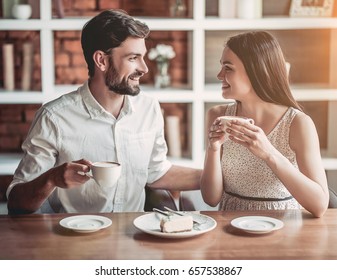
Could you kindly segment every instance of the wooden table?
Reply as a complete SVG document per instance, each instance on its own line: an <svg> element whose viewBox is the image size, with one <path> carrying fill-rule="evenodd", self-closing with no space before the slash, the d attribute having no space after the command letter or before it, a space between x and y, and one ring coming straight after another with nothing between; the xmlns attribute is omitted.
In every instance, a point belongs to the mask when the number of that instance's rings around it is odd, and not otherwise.
<svg viewBox="0 0 337 280"><path fill-rule="evenodd" d="M69 259L82 260L123 259L121 260L162 259L180 260L205 259L235 259L239 260L264 259L337 259L337 209L329 209L322 218L313 218L308 212L295 210L281 211L237 212L202 212L212 217L217 221L217 227L212 231L199 236L186 239L165 239L146 234L134 227L133 220L144 213L119 213L99 214L112 219L112 225L105 229L92 233L77 233L61 227L58 222L71 214L33 215L12 216L0 215L0 230L1 238L0 259L63 260ZM247 215L265 215L283 220L285 226L278 231L261 235L248 234L232 227L229 222L235 218Z"/></svg>

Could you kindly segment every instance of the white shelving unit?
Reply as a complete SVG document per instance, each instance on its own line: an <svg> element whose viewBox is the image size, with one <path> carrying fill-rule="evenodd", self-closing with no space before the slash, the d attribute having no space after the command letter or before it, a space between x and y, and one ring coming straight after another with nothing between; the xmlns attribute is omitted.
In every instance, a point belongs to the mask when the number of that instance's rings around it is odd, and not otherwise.
<svg viewBox="0 0 337 280"><path fill-rule="evenodd" d="M204 127L205 105L211 103L224 102L221 96L220 84L207 84L205 80L205 55L205 43L207 31L215 31L256 30L256 29L275 30L331 29L331 48L337 45L337 18L304 18L270 17L252 20L238 19L222 19L214 17L206 17L205 1L199 0L193 0L193 18L185 19L153 18L138 18L142 21L147 23L152 31L179 30L188 32L190 49L189 73L191 85L190 89L163 89L158 90L149 86L142 86L144 94L156 96L160 102L169 103L188 103L192 109L190 126L192 135L191 155L190 159L172 159L174 163L196 167L202 167L204 158ZM81 30L88 18L70 18L56 19L52 18L52 0L40 0L41 19L19 20L6 19L0 20L0 30L36 30L40 32L42 80L42 92L10 92L0 91L0 104L33 103L44 103L62 94L70 91L78 87L73 85L55 85L55 78L53 32L63 30ZM333 158L337 156L337 133L333 126L337 119L337 91L337 81L332 86L316 88L310 86L294 87L293 92L296 98L301 101L319 101L324 100L329 102L329 121L327 150L322 151L325 156ZM331 51L330 57L331 71L336 75L337 54Z"/></svg>

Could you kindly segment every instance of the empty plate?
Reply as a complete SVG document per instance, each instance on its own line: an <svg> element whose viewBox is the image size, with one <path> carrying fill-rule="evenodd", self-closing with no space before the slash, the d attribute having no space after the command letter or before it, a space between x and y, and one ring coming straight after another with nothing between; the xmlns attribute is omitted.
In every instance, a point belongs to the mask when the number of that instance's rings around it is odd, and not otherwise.
<svg viewBox="0 0 337 280"><path fill-rule="evenodd" d="M73 216L62 219L59 223L62 227L73 230L74 231L82 233L94 232L107 227L111 225L112 221L108 218L103 216L93 215L75 215L77 216Z"/></svg>
<svg viewBox="0 0 337 280"><path fill-rule="evenodd" d="M266 233L280 229L284 226L284 223L280 220L274 218L263 216L246 216L234 219L233 219L230 224L234 227L242 230L249 233L259 234L263 234Z"/></svg>

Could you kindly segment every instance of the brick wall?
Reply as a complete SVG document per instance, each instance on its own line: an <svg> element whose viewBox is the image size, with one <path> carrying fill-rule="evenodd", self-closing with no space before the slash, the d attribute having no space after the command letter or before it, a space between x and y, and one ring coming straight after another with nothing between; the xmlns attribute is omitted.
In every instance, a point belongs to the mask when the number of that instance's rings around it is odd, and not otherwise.
<svg viewBox="0 0 337 280"><path fill-rule="evenodd" d="M27 134L36 111L41 105L37 104L0 104L0 153L9 152L21 152L21 145Z"/></svg>
<svg viewBox="0 0 337 280"><path fill-rule="evenodd" d="M0 104L0 153L16 152L21 152L21 145L24 140L25 139L36 111L41 105L39 104ZM0 201L6 200L5 193L8 186L12 179L12 176L0 176Z"/></svg>

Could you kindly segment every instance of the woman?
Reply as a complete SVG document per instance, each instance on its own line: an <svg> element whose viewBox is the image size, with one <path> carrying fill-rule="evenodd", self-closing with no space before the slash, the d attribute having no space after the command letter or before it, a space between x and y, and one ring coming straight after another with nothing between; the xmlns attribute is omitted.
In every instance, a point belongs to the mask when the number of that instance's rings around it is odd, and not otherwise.
<svg viewBox="0 0 337 280"><path fill-rule="evenodd" d="M220 60L221 68L217 78L222 81L222 96L226 99L234 99L234 103L216 106L210 109L207 116L208 132L208 145L205 157L204 170L201 179L201 191L205 202L212 206L216 205L220 202L220 210L299 209L303 207L317 217L322 216L327 208L329 197L326 177L321 159L319 141L315 126L310 117L303 113L291 93L287 74L286 65L282 51L276 39L269 33L262 31L239 34L228 39ZM238 119L230 121L227 126L220 123L219 116L238 116L253 119L254 124Z"/></svg>

